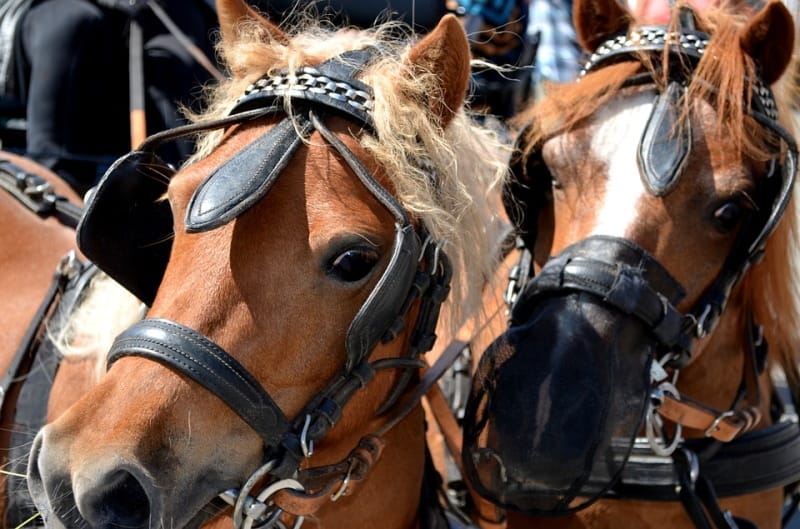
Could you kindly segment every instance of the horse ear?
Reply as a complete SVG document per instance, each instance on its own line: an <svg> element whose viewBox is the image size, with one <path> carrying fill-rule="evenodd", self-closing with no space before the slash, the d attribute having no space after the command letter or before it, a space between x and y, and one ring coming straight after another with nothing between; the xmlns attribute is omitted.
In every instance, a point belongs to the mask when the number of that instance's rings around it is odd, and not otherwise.
<svg viewBox="0 0 800 529"><path fill-rule="evenodd" d="M228 43L232 43L238 40L237 25L244 20L252 20L256 21L264 27L274 40L287 44L289 40L285 33L274 24L258 13L243 0L216 0L217 11L223 42Z"/></svg>
<svg viewBox="0 0 800 529"><path fill-rule="evenodd" d="M599 45L612 36L626 31L633 21L633 15L617 0L576 0L573 9L573 21L579 43L587 52L591 53L595 51Z"/></svg>
<svg viewBox="0 0 800 529"><path fill-rule="evenodd" d="M439 79L441 91L438 97L429 103L432 114L439 117L443 129L448 125L464 101L470 76L470 61L471 55L468 41L462 26L454 15L448 14L443 17L433 31L411 49L406 60L412 68L420 71L436 73Z"/></svg>
<svg viewBox="0 0 800 529"><path fill-rule="evenodd" d="M740 45L745 52L752 57L760 68L763 79L769 86L779 79L789 64L794 47L794 23L790 13L780 0L771 0L761 11L756 14L740 32Z"/></svg>

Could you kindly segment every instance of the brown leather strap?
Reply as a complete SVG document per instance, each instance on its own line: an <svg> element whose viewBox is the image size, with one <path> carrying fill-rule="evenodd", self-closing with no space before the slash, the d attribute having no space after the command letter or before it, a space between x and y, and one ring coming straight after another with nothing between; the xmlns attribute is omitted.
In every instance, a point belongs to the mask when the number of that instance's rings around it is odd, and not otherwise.
<svg viewBox="0 0 800 529"><path fill-rule="evenodd" d="M680 400L667 393L657 411L663 417L683 426L701 431L707 436L723 442L729 442L739 435L751 430L761 421L760 402L760 384L758 378L759 374L756 359L756 352L761 337L753 336L754 327L750 313L746 326L744 362L742 378L745 390L746 406L737 410L721 411L682 394Z"/></svg>
<svg viewBox="0 0 800 529"><path fill-rule="evenodd" d="M756 407L748 406L740 410L724 412L707 406L683 395L680 401L669 395L665 395L663 402L657 410L660 415L678 424L704 432L706 435L723 442L729 442L740 434L750 430L760 421L760 410Z"/></svg>
<svg viewBox="0 0 800 529"><path fill-rule="evenodd" d="M336 501L339 497L352 494L367 477L372 467L379 459L385 445L384 440L374 435L367 435L361 439L357 447L343 460L334 464L301 470L297 479L305 486L306 491L297 491L289 489L284 489L276 493L272 500L274 504L286 512L296 516L310 516L317 512L322 506L331 501Z"/></svg>

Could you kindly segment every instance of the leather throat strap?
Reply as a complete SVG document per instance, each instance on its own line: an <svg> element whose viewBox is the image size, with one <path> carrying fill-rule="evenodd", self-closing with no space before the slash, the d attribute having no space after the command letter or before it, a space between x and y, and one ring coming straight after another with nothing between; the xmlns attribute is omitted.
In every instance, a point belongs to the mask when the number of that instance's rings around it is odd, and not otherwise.
<svg viewBox="0 0 800 529"><path fill-rule="evenodd" d="M675 423L704 433L705 437L712 437L722 442L730 442L739 435L753 429L761 420L760 403L761 403L759 378L758 353L757 349L761 346L761 338L753 335L755 327L750 318L746 327L744 362L742 380L747 405L739 409L724 411L719 410L681 394L679 399L671 395L665 393L663 402L656 410L661 416Z"/></svg>

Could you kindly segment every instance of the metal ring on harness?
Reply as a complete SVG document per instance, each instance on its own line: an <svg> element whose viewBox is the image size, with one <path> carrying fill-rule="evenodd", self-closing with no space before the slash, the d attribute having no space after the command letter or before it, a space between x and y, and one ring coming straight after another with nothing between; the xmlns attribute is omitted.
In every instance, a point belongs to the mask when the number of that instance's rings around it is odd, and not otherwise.
<svg viewBox="0 0 800 529"><path fill-rule="evenodd" d="M676 422L676 428L672 440L667 443L660 417L656 412L659 406L653 404L653 400L658 400L663 401L664 394L668 394L680 401L680 395L676 387L671 382L662 382L651 394L651 401L648 405L648 409L646 414L645 429L648 442L653 452L660 456L669 456L674 453L682 439L682 425Z"/></svg>
<svg viewBox="0 0 800 529"><path fill-rule="evenodd" d="M287 478L274 482L262 491L255 499L266 508L268 508L269 499L281 490L289 489L297 491L303 491L304 487L301 483L294 479ZM261 517L267 516L266 520L259 524L254 526L254 522L260 521L256 517L246 516L244 520L241 528L237 527L236 529L271 529L280 523L279 516L285 512L281 508L277 508L273 512L265 513ZM302 525L304 520L304 516L298 516L292 529L299 529Z"/></svg>
<svg viewBox="0 0 800 529"><path fill-rule="evenodd" d="M263 510L249 494L253 487L270 472L278 466L278 460L272 459L260 467L253 473L239 490L231 489L220 495L221 498L228 503L232 503L234 508L233 515L233 524L236 529L241 529L245 517L253 517L257 518L263 515L267 507L263 505Z"/></svg>

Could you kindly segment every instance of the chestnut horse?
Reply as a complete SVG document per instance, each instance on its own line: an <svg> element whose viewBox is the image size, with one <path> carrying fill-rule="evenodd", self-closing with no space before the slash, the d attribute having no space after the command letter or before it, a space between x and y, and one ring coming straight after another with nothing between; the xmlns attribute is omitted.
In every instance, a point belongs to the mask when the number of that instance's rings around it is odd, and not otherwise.
<svg viewBox="0 0 800 529"><path fill-rule="evenodd" d="M462 109L471 65L466 35L453 16L415 45L397 37L397 25L362 31L333 32L316 26L288 34L262 18L241 0L219 0L222 51L232 77L215 88L207 111L186 127L156 135L114 165L101 182L78 229L81 248L100 267L150 305L148 318L125 330L111 346L108 371L94 388L37 436L31 454L27 484L47 527L191 527L218 522L245 528L289 523L333 527L411 527L431 525L423 482L426 464L423 414L413 391L420 354L430 346L438 312L453 275L452 306L471 310L495 264L492 250L502 223L484 198L498 187L505 170L504 150L493 134L476 126ZM197 132L205 133L196 159L174 174L153 152L159 143ZM221 499L234 505L233 511L219 509Z"/></svg>
<svg viewBox="0 0 800 529"><path fill-rule="evenodd" d="M5 375L0 382L2 389L2 414L0 434L0 446L7 448L2 453L2 468L11 474L0 474L0 512L4 513L7 501L6 488L10 488L13 497L21 487L21 501L27 504L24 479L12 475L25 472L25 454L38 428L44 421L46 401L41 404L41 418L28 405L26 413L21 413L17 403L24 398L21 381L31 373L52 378L56 362L55 355L46 359L34 352L45 331L44 327L69 282L73 280L79 266L74 231L80 212L80 198L55 174L31 160L3 151L0 157L0 214L5 222L0 239L0 283L2 324L0 328L0 371ZM20 519L5 520L15 525Z"/></svg>
<svg viewBox="0 0 800 529"><path fill-rule="evenodd" d="M699 15L678 4L669 27L636 26L630 13L613 0L576 0L575 25L583 47L593 53L579 81L553 88L548 97L519 116L521 153L511 190L516 199L509 209L532 252L537 272L514 305L511 328L483 354L466 412L464 464L476 490L509 510L508 527L608 528L677 527L780 527L785 486L800 480L800 429L787 397L799 396L800 297L797 286L797 206L792 198L797 153L785 104L786 73L794 50L794 25L783 4L772 1L751 18L721 8Z"/></svg>

